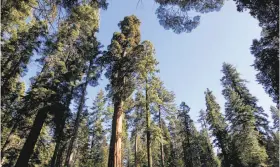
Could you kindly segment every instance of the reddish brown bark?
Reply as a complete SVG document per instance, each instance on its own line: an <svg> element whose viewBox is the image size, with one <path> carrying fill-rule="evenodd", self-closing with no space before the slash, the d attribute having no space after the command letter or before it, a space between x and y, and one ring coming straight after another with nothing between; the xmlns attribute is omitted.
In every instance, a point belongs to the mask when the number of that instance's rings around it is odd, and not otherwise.
<svg viewBox="0 0 280 167"><path fill-rule="evenodd" d="M123 102L121 101L116 101L114 105L114 113L112 125L112 134L110 144L110 149L109 156L108 167L122 167L122 158L121 153L122 147L121 149L122 137L122 119L123 109L122 111Z"/></svg>

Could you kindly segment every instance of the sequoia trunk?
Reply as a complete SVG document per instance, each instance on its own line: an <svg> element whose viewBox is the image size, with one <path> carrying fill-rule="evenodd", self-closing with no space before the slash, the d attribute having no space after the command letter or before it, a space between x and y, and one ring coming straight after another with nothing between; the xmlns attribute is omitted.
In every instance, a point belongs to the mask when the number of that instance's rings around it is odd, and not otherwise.
<svg viewBox="0 0 280 167"><path fill-rule="evenodd" d="M121 139L122 133L122 115L123 111L122 109L123 103L120 99L120 101L116 101L114 105L114 112L112 126L112 134L110 144L110 149L109 156L108 167L122 167L121 149L122 137Z"/></svg>

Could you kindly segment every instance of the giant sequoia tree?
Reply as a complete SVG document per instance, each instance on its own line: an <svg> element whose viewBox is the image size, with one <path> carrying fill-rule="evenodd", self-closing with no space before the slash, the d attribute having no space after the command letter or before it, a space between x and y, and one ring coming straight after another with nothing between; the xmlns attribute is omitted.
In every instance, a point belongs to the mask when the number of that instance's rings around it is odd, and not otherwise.
<svg viewBox="0 0 280 167"><path fill-rule="evenodd" d="M1 5L1 47L2 51L1 62L1 166L6 167L48 166L55 167L69 166L86 167L94 166L99 167L143 166L180 167L226 167L279 166L279 116L277 108L271 107L273 126L269 126L266 114L256 98L249 91L240 75L232 65L224 63L222 71L224 75L221 81L224 88L222 94L226 97L225 118L212 92L207 89L205 93L206 112L201 111L199 121L202 125L202 129L198 131L191 116L190 107L183 102L177 112L174 103L175 95L167 89L157 75L158 71L154 45L149 41L140 41L140 22L134 15L125 17L118 25L121 31L114 33L111 42L106 51L101 52L101 46L96 37L99 27L99 8L107 9L107 0L89 0L85 1L75 0L22 0L14 1L2 0ZM278 103L279 63L278 19L279 3L275 0L253 1L235 0L238 12L248 9L252 16L259 20L263 32L260 40L254 40L251 50L256 58L253 66L258 70L257 81L263 85L267 93ZM156 12L162 26L177 33L190 32L199 25L199 16L191 17L188 12L206 13L218 10L223 6L224 0L156 0L159 6ZM87 108L85 100L93 95L87 92L88 86L96 86L101 75L103 67L107 68L105 75L109 80L107 100L103 91L98 92L91 108ZM27 71L33 55L39 59L35 60L41 67L37 75L31 78L31 84L26 91L26 86L20 79ZM218 147L217 155L213 150L214 145Z"/></svg>
<svg viewBox="0 0 280 167"><path fill-rule="evenodd" d="M113 98L114 106L114 114L112 124L112 135L111 137L110 148L108 166L111 167L118 167L122 166L121 155L121 145L122 141L121 137L122 131L123 104L126 99L131 95L134 90L134 77L136 74L137 70L135 69L137 61L137 55L134 55L134 48L139 44L140 40L140 21L134 16L130 16L123 18L125 19L118 24L121 30L121 33L114 33L111 43L108 47L108 51L105 53L104 58L105 63L108 63L106 75L110 81L110 94Z"/></svg>

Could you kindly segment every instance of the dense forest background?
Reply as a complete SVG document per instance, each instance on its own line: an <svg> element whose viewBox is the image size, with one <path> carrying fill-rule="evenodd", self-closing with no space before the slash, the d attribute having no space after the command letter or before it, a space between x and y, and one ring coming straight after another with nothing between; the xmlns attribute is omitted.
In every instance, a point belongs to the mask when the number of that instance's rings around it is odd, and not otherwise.
<svg viewBox="0 0 280 167"><path fill-rule="evenodd" d="M100 29L100 10L105 13L110 4L104 0L96 1L84 0L38 0L10 1L2 0L1 5L1 161L2 166L98 166L119 167L123 166L148 167L157 166L216 167L221 166L228 167L233 166L238 167L279 166L279 160L279 11L279 2L274 0L258 1L235 0L238 12L248 10L250 15L257 19L262 30L260 39L254 39L250 50L255 59L253 66L257 72L256 79L274 103L268 112L264 110L254 93L249 91L246 80L235 66L226 62L220 65L222 93L226 104L220 104L210 87L204 90L204 104L199 111L193 111L186 101L176 104L174 93L167 87L159 76L160 72L155 47L151 41L141 38L141 20L134 15L126 16L117 24L119 28L113 34L108 46L103 46L97 34ZM178 34L193 32L200 24L200 16L193 16L193 12L199 15L220 10L224 4L224 0L166 1L156 0L156 15L161 26ZM97 94L93 96L88 90L97 88L102 78L108 79L106 88L96 90ZM30 75L31 63L35 63L39 68L33 76ZM190 112L200 113L198 119L191 116ZM30 79L30 85L25 85L26 79ZM271 119L267 116L270 111Z"/></svg>

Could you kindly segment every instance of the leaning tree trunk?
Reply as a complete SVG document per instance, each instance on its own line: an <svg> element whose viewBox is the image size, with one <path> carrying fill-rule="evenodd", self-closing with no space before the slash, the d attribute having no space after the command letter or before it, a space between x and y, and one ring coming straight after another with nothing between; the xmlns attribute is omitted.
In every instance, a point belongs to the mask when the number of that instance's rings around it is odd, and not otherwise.
<svg viewBox="0 0 280 167"><path fill-rule="evenodd" d="M61 123L61 126L59 126L57 136L55 149L51 160L51 164L50 167L57 167L56 164L57 159L61 158L58 155L58 153L61 148L62 138L63 140L64 135L64 131L63 131L65 127L66 123L66 120L68 116L69 112L69 107L71 103L73 92L74 90L72 85L71 87L71 91L68 95L67 100L67 105L66 103L67 108L66 108L64 113L63 113L61 121L60 119Z"/></svg>
<svg viewBox="0 0 280 167"><path fill-rule="evenodd" d="M77 115L74 125L74 132L72 137L70 141L67 153L65 162L65 166L70 167L72 164L72 162L70 158L72 153L73 147L77 137L78 133L79 126L80 122L80 118L83 110L83 108L85 101L86 90L88 83L88 81L86 81L83 85L82 89L82 93L79 104L78 109ZM88 71L87 78L89 77L89 73Z"/></svg>
<svg viewBox="0 0 280 167"><path fill-rule="evenodd" d="M65 142L66 143L62 143L62 146L60 150L59 148L58 154L56 160L56 162L55 167L62 167L63 161L63 155L65 148L66 150L67 143Z"/></svg>
<svg viewBox="0 0 280 167"><path fill-rule="evenodd" d="M34 105L33 107L29 106L26 107L21 109L20 109L17 114L15 118L12 120L10 121L14 122L14 123L10 132L6 139L4 144L3 145L1 149L1 164L3 160L3 159L5 156L5 152L6 148L10 142L12 136L16 131L18 127L23 120L22 116L26 110L27 107L30 110L34 110Z"/></svg>
<svg viewBox="0 0 280 167"><path fill-rule="evenodd" d="M112 132L110 144L109 158L108 163L108 167L122 167L121 150L121 145L122 141L121 137L122 133L122 119L123 109L122 111L123 102L120 100L119 100L115 102L114 107L114 112L112 126Z"/></svg>
<svg viewBox="0 0 280 167"><path fill-rule="evenodd" d="M38 112L33 123L33 125L28 137L22 149L19 157L17 161L20 161L20 166L17 162L16 167L18 166L24 167L25 164L27 166L29 159L30 158L38 138L44 122L47 116L48 108L50 107L45 107L38 111ZM2 149L1 150L1 164L4 156L4 152L5 148L9 142L10 138L12 135L16 130L19 125L19 122L23 120L22 119L20 116L22 114L27 110L23 109L24 110L20 110L18 114L19 114L13 127ZM46 67L46 63L41 70L41 72L40 73L44 72L47 66ZM34 105L31 109L29 106L25 108L29 108L27 109L32 110L34 109ZM37 84L37 80L33 85L35 86ZM33 134L31 134L31 132L36 132ZM30 101L29 104L31 104ZM25 159L28 158L27 160ZM31 148L32 146L32 150Z"/></svg>
<svg viewBox="0 0 280 167"><path fill-rule="evenodd" d="M69 144L68 150L66 155L65 166L70 167L72 164L72 162L70 158L72 153L73 147L77 137L79 128L80 120L81 115L85 101L86 91L89 82L90 74L90 69L91 69L93 64L93 60L91 60L87 70L86 76L86 80L84 84L82 86L82 92L81 97L79 103L77 115L74 125L74 132Z"/></svg>
<svg viewBox="0 0 280 167"><path fill-rule="evenodd" d="M44 123L47 117L48 113L49 109L50 111L50 106L47 106L38 111L32 127L29 134L28 138L27 138L23 147L21 151L18 159L16 163L15 167L28 167L28 163L31 156L33 152L34 148L39 136Z"/></svg>
<svg viewBox="0 0 280 167"><path fill-rule="evenodd" d="M148 167L152 167L152 162L151 147L151 139L150 124L150 115L149 106L148 87L148 82L146 78L146 93L145 91L146 97L146 122L147 134L146 138L147 136L147 149Z"/></svg>
<svg viewBox="0 0 280 167"><path fill-rule="evenodd" d="M50 167L56 167L56 163L58 158L58 153L61 148L61 144L64 133L63 132L64 127L65 127L66 116L62 116L65 117L65 118L62 119L62 124L60 128L59 129L58 135L57 137L55 149L53 153L52 160L51 158L51 163Z"/></svg>
<svg viewBox="0 0 280 167"><path fill-rule="evenodd" d="M164 167L164 152L163 143L162 134L160 140L160 145L161 159L161 167ZM161 108L160 107L162 106L159 105L159 126L162 132L162 123L161 120L162 122L161 117Z"/></svg>

